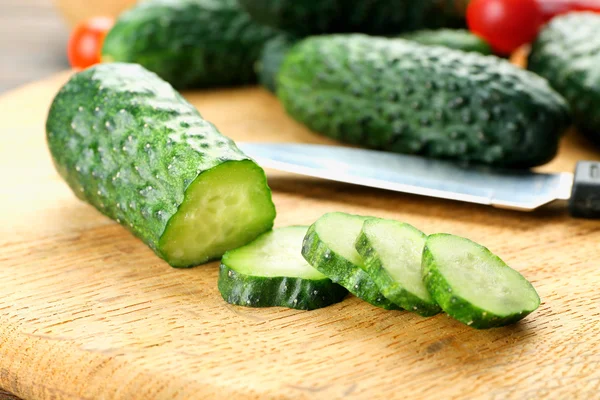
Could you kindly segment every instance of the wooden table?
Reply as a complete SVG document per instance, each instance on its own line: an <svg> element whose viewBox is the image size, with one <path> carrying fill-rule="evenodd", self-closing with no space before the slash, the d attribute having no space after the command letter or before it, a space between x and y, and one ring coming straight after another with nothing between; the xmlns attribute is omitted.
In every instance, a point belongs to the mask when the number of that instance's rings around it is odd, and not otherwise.
<svg viewBox="0 0 600 400"><path fill-rule="evenodd" d="M588 399L597 397L600 386L600 222L571 219L561 207L528 214L319 181L268 171L278 213L276 225L308 224L324 213L335 210L394 218L411 223L429 233L450 232L484 243L532 281L543 299L540 309L515 326L478 332L443 315L424 319L408 312L383 311L351 297L339 304L311 313L278 308L254 309L226 305L217 291L217 262L185 271L170 268L127 231L76 199L54 171L45 144L43 124L50 100L67 76L63 75L20 89L0 99L0 132L10 132L0 146L0 221L0 386L27 399L237 398L360 399L410 396L416 399L473 397L499 399L541 398ZM226 134L237 140L330 143L287 118L274 97L258 88L189 93L187 97ZM565 138L560 156L544 170L571 170L578 159L600 159L599 154L576 134Z"/></svg>
<svg viewBox="0 0 600 400"><path fill-rule="evenodd" d="M47 76L66 68L67 64L65 49L68 33L68 29L60 18L50 0L3 0L0 4L0 37L4 38L0 43L0 72L0 93L18 86ZM0 400L18 399L0 388Z"/></svg>

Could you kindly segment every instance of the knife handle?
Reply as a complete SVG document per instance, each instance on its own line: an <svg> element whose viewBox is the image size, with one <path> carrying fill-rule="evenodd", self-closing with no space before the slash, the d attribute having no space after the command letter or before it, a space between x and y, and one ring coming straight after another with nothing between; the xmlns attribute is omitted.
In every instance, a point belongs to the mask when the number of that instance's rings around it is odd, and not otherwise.
<svg viewBox="0 0 600 400"><path fill-rule="evenodd" d="M600 162L588 161L580 161L577 165L575 173L571 196L569 203L569 211L572 216L578 218L596 219L600 217Z"/></svg>

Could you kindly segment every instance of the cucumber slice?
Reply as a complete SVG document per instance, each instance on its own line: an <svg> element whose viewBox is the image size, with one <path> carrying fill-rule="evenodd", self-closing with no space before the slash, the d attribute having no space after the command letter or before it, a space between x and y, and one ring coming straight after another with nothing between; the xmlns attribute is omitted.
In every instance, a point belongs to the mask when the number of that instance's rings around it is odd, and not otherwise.
<svg viewBox="0 0 600 400"><path fill-rule="evenodd" d="M354 245L358 236L367 217L336 212L326 214L316 221L309 229L303 243L302 254L308 263L327 276L333 281L343 286L356 296L373 305L386 309L399 309L399 307L387 299L379 290L375 283L364 270L363 260L357 252Z"/></svg>
<svg viewBox="0 0 600 400"><path fill-rule="evenodd" d="M355 245L357 251L364 261L365 270L377 285L385 297L407 310L412 311L423 316L431 316L441 312L440 308L430 295L423 282L421 264L423 250L427 236L422 232L410 225L396 221L374 218L365 221Z"/></svg>
<svg viewBox="0 0 600 400"><path fill-rule="evenodd" d="M226 252L222 259L218 284L219 290L224 300L232 304L253 307L266 307L279 306L305 310L318 309L342 301L347 294L347 290L340 286L312 267L303 259L300 253L301 244L308 228L304 226L294 226L273 230L260 236L250 244L237 249Z"/></svg>
<svg viewBox="0 0 600 400"><path fill-rule="evenodd" d="M425 284L432 296L446 313L458 320L475 328L482 329L508 325L518 321L539 307L540 299L535 289L520 273L510 268L498 257L493 254L486 248L467 239L447 234L436 234L428 237L423 254L423 275Z"/></svg>

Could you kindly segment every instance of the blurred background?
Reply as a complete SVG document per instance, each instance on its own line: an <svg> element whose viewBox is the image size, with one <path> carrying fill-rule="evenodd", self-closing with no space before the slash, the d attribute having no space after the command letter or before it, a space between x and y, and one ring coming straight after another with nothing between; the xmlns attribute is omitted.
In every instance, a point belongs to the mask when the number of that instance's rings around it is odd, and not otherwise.
<svg viewBox="0 0 600 400"><path fill-rule="evenodd" d="M0 0L0 61L0 94L23 84L39 79L68 68L68 63L65 52L69 31L68 25L59 13L52 0Z"/></svg>

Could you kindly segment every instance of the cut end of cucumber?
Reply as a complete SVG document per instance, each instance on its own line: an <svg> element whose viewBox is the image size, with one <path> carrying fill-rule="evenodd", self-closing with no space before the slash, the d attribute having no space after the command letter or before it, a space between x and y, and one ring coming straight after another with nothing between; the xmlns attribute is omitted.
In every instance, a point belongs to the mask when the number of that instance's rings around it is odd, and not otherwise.
<svg viewBox="0 0 600 400"><path fill-rule="evenodd" d="M467 239L445 234L431 235L427 242L428 251L433 255L436 268L446 281L454 296L458 296L479 309L493 314L500 318L518 315L525 315L536 309L540 303L540 298L531 284L518 272L507 266L501 259L494 255L486 248Z"/></svg>
<svg viewBox="0 0 600 400"><path fill-rule="evenodd" d="M367 217L342 213L334 212L323 215L316 223L316 229L322 241L328 244L331 250L357 266L364 268L363 260L356 250L355 245L356 239L360 233L364 222Z"/></svg>
<svg viewBox="0 0 600 400"><path fill-rule="evenodd" d="M301 245L308 229L306 226L294 226L279 229L266 233L248 245L228 252L224 255L222 263L244 275L266 277L290 277L314 280L324 280L328 278L308 264L301 254Z"/></svg>
<svg viewBox="0 0 600 400"><path fill-rule="evenodd" d="M239 247L251 241L264 232L272 228L275 215L275 208L271 198L271 192L267 184L264 172L260 167L250 160L226 162L199 175L186 190L185 198L179 209L169 222L159 244L161 253L172 266L183 267L198 265L220 257L228 250Z"/></svg>
<svg viewBox="0 0 600 400"><path fill-rule="evenodd" d="M417 229L409 225L395 221L376 219L366 221L363 227L363 233L366 234L371 245L376 251L382 266L392 279L408 291L419 298L428 303L435 303L423 283L421 263L423 249L427 236ZM402 305L407 309L412 310L412 307Z"/></svg>

